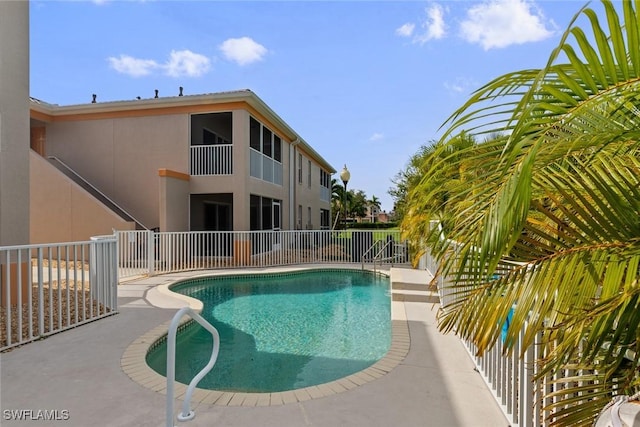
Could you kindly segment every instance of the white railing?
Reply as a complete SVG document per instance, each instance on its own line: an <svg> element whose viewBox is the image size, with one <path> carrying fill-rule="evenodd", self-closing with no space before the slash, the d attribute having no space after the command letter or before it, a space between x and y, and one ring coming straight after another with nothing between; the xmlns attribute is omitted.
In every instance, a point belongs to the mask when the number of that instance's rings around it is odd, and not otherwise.
<svg viewBox="0 0 640 427"><path fill-rule="evenodd" d="M503 353L503 341L498 342L493 348L481 356L477 356L476 347L469 341L463 341L479 372L512 426L526 426L533 427L550 425L549 417L553 414L543 409L544 395L544 389L550 389L551 378L534 382L534 377L537 373L535 361L542 357L539 336L534 345L527 348L523 358L519 357L524 333L522 329L511 354L506 357Z"/></svg>
<svg viewBox="0 0 640 427"><path fill-rule="evenodd" d="M220 346L220 339L218 331L207 321L189 307L184 307L178 311L171 321L168 331L167 338L167 383L166 420L167 427L174 427L174 400L175 366L177 330L181 319L187 314L204 328L211 333L213 340L212 353L209 361L205 367L192 379L187 388L183 402L181 413L177 415L177 420L182 422L191 420L195 417L195 413L191 410L190 405L192 396L195 389L202 378L211 371L217 359Z"/></svg>
<svg viewBox="0 0 640 427"><path fill-rule="evenodd" d="M117 242L113 235L82 242L0 247L0 351L19 345L107 316L117 313Z"/></svg>
<svg viewBox="0 0 640 427"><path fill-rule="evenodd" d="M190 270L247 267L265 267L297 264L320 263L361 263L365 252L377 241L393 242L397 245L405 245L404 241L400 240L400 233L396 230L333 231L329 230L291 231L209 232L168 232L154 233L150 231L116 231L119 249L119 265L121 278L143 275L151 275ZM392 259L380 261L384 264L401 264L409 261L404 250L404 259Z"/></svg>
<svg viewBox="0 0 640 427"><path fill-rule="evenodd" d="M541 335L537 336L533 345L525 350L523 358L518 357L522 354L523 329L520 333L512 352L508 355L503 355L503 344L501 340L495 344L493 348L481 355L477 356L477 348L471 341L462 340L479 372L512 426L517 427L528 427L547 426L551 424L552 414L549 410L544 409L550 402L546 395L559 385L553 385L554 378L548 377L534 382L534 378L538 373L536 361L543 358L541 341ZM436 274L439 270L439 263L432 255L429 249L418 262L419 268L425 268L432 272L437 278L437 286L442 310L447 310L447 306L455 302L458 297L455 293L462 289L450 286L452 279L441 274ZM448 257L455 257L460 256L457 243L449 241L450 250ZM555 379L571 374L560 372L555 374ZM502 264L500 268L508 270L514 265Z"/></svg>
<svg viewBox="0 0 640 427"><path fill-rule="evenodd" d="M279 185L283 185L283 167L282 163L253 149L250 149L250 176Z"/></svg>
<svg viewBox="0 0 640 427"><path fill-rule="evenodd" d="M220 145L195 145L191 146L190 174L194 176L203 175L233 175L233 169L232 144L222 144Z"/></svg>

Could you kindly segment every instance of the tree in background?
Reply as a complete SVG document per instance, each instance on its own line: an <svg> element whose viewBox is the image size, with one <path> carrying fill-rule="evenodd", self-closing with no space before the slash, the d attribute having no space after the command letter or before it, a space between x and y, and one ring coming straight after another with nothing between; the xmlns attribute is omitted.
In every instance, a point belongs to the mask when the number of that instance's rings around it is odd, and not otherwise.
<svg viewBox="0 0 640 427"><path fill-rule="evenodd" d="M372 222L376 222L376 216L372 213L375 211L379 211L381 208L381 203L377 196L373 195L367 202L367 207L368 205L369 210L372 214Z"/></svg>
<svg viewBox="0 0 640 427"><path fill-rule="evenodd" d="M333 228L336 228L337 224L342 222L346 210L346 218L351 219L357 218L361 219L367 216L367 210L370 206L374 206L379 210L381 206L381 202L375 195L368 199L366 194L363 190L351 189L347 190L345 198L344 187L335 177L331 182L332 186L331 203L332 214L333 216L332 220Z"/></svg>
<svg viewBox="0 0 640 427"><path fill-rule="evenodd" d="M404 232L414 236L427 236L451 281L447 285L456 299L440 314L440 328L473 341L480 355L500 339L509 312L513 312L504 342L506 352L514 351L522 330L521 351L531 346L537 336L542 339L537 362L542 376L568 370L582 375L557 379L553 387L553 425L589 425L615 394L632 394L640 390L640 110L640 22L635 1L618 2L622 17L610 1L603 1L605 26L593 9L585 7L575 16L544 68L517 71L497 78L479 89L448 121L445 135L431 148L423 149L409 173L398 179L404 187L397 190L405 213ZM434 230L427 235L427 220L441 214L446 222L445 237L458 242L457 257L451 256L451 247ZM467 134L463 129L473 129L472 138L505 135L459 149L454 146ZM516 262L516 268L501 270L504 260Z"/></svg>
<svg viewBox="0 0 640 427"><path fill-rule="evenodd" d="M447 230L454 218L462 212L468 203L466 199L451 200L451 193L472 179L470 175L473 170L468 164L466 152L477 149L478 145L473 137L462 131L460 134L445 142L440 141L422 147L411 159L406 169L396 175L396 189L389 192L395 200L396 217L400 222L404 237L410 242L415 262L421 256L424 250L423 239L429 232L429 221L439 220ZM493 136L495 141L500 136ZM489 140L483 144L490 144Z"/></svg>
<svg viewBox="0 0 640 427"><path fill-rule="evenodd" d="M342 184L338 183L336 179L332 179L332 197L331 201L332 207L334 228L346 218L351 219L355 217L361 218L366 216L367 198L364 191L352 189L348 190L345 197L344 187Z"/></svg>
<svg viewBox="0 0 640 427"><path fill-rule="evenodd" d="M332 188L331 197L331 207L332 221L331 219L332 228L336 228L335 227L340 217L342 209L344 189L343 185L338 183L337 179L333 178L331 180L331 190Z"/></svg>
<svg viewBox="0 0 640 427"><path fill-rule="evenodd" d="M362 218L366 217L367 211L367 206L368 202L367 197L364 191L360 190L352 190L354 189L348 191L351 197L348 197L348 208L349 216L352 217Z"/></svg>
<svg viewBox="0 0 640 427"><path fill-rule="evenodd" d="M392 198L394 202L393 210L398 221L402 221L406 212L407 199L409 191L415 187L425 172L422 168L425 156L433 149L432 145L423 145L416 154L411 157L405 169L398 172L392 180L394 186L389 188L388 193Z"/></svg>

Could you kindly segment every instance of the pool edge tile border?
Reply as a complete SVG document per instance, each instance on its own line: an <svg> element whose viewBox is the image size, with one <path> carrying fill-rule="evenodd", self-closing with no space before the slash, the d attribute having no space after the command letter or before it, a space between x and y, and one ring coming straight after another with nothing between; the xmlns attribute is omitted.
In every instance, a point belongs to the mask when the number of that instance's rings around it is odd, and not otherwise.
<svg viewBox="0 0 640 427"><path fill-rule="evenodd" d="M392 301L392 340L389 350L380 360L363 370L327 383L282 392L260 393L228 392L196 388L191 403L195 405L232 406L277 406L317 399L349 391L380 378L389 373L403 362L410 349L410 334L403 301ZM166 395L166 378L150 368L146 362L146 356L151 346L166 335L171 320L152 329L132 342L125 350L120 361L121 369L132 381L149 390ZM174 392L176 398L181 400L186 392L187 385L175 381ZM176 282L183 280L178 278Z"/></svg>

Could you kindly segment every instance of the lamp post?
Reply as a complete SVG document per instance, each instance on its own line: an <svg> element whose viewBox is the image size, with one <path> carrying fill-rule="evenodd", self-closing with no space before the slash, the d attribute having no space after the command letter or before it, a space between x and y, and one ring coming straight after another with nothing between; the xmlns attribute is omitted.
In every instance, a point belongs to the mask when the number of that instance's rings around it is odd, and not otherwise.
<svg viewBox="0 0 640 427"><path fill-rule="evenodd" d="M344 187L343 199L344 221L344 227L346 230L347 212L346 208L347 192L347 185L350 178L350 173L345 164L345 165L340 173L340 177L343 183Z"/></svg>

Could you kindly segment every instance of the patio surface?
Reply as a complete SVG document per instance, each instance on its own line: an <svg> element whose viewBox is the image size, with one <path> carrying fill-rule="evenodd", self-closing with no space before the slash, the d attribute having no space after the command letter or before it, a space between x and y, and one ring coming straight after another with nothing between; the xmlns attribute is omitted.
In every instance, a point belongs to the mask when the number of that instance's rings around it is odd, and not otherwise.
<svg viewBox="0 0 640 427"><path fill-rule="evenodd" d="M455 336L442 334L438 331L435 318L438 307L425 285L430 278L426 271L393 268L389 270L394 286L393 304L394 344L400 348L390 350L390 357L373 378L364 371L341 388L336 386L317 387L321 395L294 393L270 397L268 405L246 396L238 396L235 401L200 397L192 406L197 415L193 421L175 424L180 426L271 427L323 426L383 427L444 426L497 427L509 425L462 344ZM0 426L166 426L166 395L162 389L155 391L134 375L127 374L123 356L137 343L160 325L166 324L185 302L169 296L161 287L177 280L206 274L202 271L150 277L127 282L119 286L119 314L32 343L0 355ZM57 411L58 421L37 420L38 411ZM249 269L245 272L288 271L292 268ZM14 420L19 412L33 420ZM230 274L229 270L206 273ZM181 401L177 401L176 414L180 409Z"/></svg>

